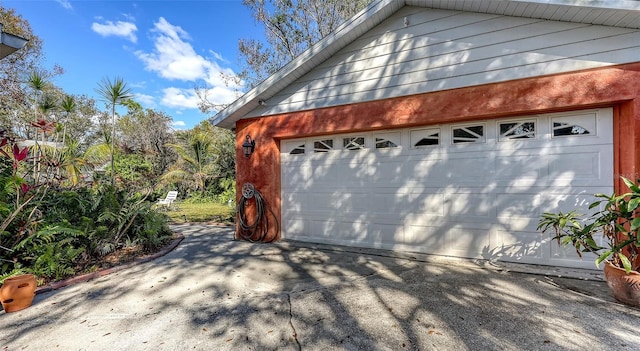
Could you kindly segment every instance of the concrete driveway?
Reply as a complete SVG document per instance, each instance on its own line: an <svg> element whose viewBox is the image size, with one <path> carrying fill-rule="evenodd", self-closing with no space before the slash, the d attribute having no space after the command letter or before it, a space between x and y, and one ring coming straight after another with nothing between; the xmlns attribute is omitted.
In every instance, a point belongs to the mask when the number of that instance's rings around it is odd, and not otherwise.
<svg viewBox="0 0 640 351"><path fill-rule="evenodd" d="M395 254L387 251L341 248L284 241L276 244L254 244L232 240L232 228L202 225L179 225L172 228L186 236L179 246L163 257L92 280L37 295L33 306L20 312L0 313L0 350L471 350L640 350L640 310L621 305L610 297L606 284L598 279L598 272L547 270L550 275L567 274L591 278L587 280L517 272L522 271L541 272L537 267L521 265L498 265L483 261L443 259L422 255Z"/></svg>

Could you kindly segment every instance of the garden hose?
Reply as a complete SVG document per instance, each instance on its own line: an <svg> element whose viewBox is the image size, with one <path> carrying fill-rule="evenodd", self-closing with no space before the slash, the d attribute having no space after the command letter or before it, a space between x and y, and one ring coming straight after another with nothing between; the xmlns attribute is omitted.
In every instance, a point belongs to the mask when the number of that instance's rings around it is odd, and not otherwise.
<svg viewBox="0 0 640 351"><path fill-rule="evenodd" d="M238 228L238 236L245 240L253 242L271 242L276 239L280 230L279 223L275 214L268 206L261 193L250 183L245 183L242 188L242 196L237 206ZM246 211L246 202L252 198L255 198L256 210L256 219L252 224L248 223ZM269 213L273 218L273 223L275 223L275 234L269 239L266 238L270 228Z"/></svg>

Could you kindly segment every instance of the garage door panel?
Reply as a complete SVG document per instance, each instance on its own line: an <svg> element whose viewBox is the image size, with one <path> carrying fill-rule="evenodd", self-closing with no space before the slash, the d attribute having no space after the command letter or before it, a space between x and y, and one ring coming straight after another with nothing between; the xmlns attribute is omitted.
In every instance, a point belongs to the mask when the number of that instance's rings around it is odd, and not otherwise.
<svg viewBox="0 0 640 351"><path fill-rule="evenodd" d="M363 237L363 232L358 232L354 230L345 230L343 223L337 220L333 219L328 219L326 220L312 220L310 233L314 238L326 238L324 239L340 238L346 240L361 240Z"/></svg>
<svg viewBox="0 0 640 351"><path fill-rule="evenodd" d="M496 230L503 230L511 232L526 231L533 232L537 232L537 228L539 217L532 218L526 217L498 217L495 226Z"/></svg>
<svg viewBox="0 0 640 351"><path fill-rule="evenodd" d="M310 169L308 166L301 164L293 166L288 164L283 166L281 174L283 183L286 183L288 189L305 188L307 183L308 183L311 175Z"/></svg>
<svg viewBox="0 0 640 351"><path fill-rule="evenodd" d="M588 253L583 253L583 259L580 258L573 247L569 246L565 249L558 245L555 241L550 239L550 243L549 247L550 255L549 260L555 265L571 267L584 267L585 264L591 268L592 268L597 257L596 255Z"/></svg>
<svg viewBox="0 0 640 351"><path fill-rule="evenodd" d="M538 219L544 206L543 199L539 193L523 193L519 194L509 193L497 193L496 198L497 218L533 218Z"/></svg>
<svg viewBox="0 0 640 351"><path fill-rule="evenodd" d="M372 201L369 203L367 205L371 212L377 214L381 214L388 213L392 214L399 215L404 211L405 197L403 194L399 194L394 192L386 192L377 190L379 191L373 194L372 195Z"/></svg>
<svg viewBox="0 0 640 351"><path fill-rule="evenodd" d="M447 175L448 175L447 179L455 182L459 181L472 180L475 182L485 181L494 177L493 172L494 168L494 160L484 156L479 156L475 157L451 158L441 166L447 170L448 170Z"/></svg>
<svg viewBox="0 0 640 351"><path fill-rule="evenodd" d="M334 205L337 210L341 212L356 212L360 213L364 212L369 211L370 195L369 193L362 193L342 191L334 195L335 200Z"/></svg>
<svg viewBox="0 0 640 351"><path fill-rule="evenodd" d="M598 209L589 210L589 205L597 199L592 195L599 193L612 194L612 188L596 187L591 188L585 188L584 190L566 193L559 192L554 194L544 194L544 199L543 206L541 206L541 213L548 212L558 212L556 211L568 212L574 210L577 212L585 214L597 211Z"/></svg>
<svg viewBox="0 0 640 351"><path fill-rule="evenodd" d="M490 218L495 217L494 194L489 191L478 191L474 192L470 191L455 191L457 192L448 193L445 200L446 206L446 211L445 215L455 218Z"/></svg>
<svg viewBox="0 0 640 351"><path fill-rule="evenodd" d="M413 214L429 215L444 216L445 196L444 194L439 192L435 189L412 189L411 192L405 195L404 207L408 213Z"/></svg>
<svg viewBox="0 0 640 351"><path fill-rule="evenodd" d="M508 231L502 230L497 230L495 244L485 254L488 258L493 257L498 257L507 261L517 262L536 263L548 257L549 240L542 237L539 232L520 231L512 230Z"/></svg>
<svg viewBox="0 0 640 351"><path fill-rule="evenodd" d="M384 188L372 188L371 200L365 204L373 214L382 215L390 214L398 218L402 218L409 214L431 214L444 216L444 204L445 198L444 194L411 189L407 190Z"/></svg>
<svg viewBox="0 0 640 351"><path fill-rule="evenodd" d="M565 193L541 194L546 188L533 188L527 190L527 193L516 194L510 193L499 193L496 197L497 217L504 224L511 220L522 218L526 218L531 219L532 225L536 225L542 214L546 212L554 212L561 211L566 212L574 210L580 213L591 213L595 210L589 210L589 206L595 199L592 194L598 193L602 190L610 191L610 189L604 188L591 188L580 193ZM537 189L541 192L534 193Z"/></svg>
<svg viewBox="0 0 640 351"><path fill-rule="evenodd" d="M396 224L374 223L370 226L370 229L367 235L367 241L376 244L389 244L384 247L388 247L397 243L404 243L404 227Z"/></svg>
<svg viewBox="0 0 640 351"><path fill-rule="evenodd" d="M556 154L550 155L549 174L549 178L559 181L566 181L570 183L574 181L579 181L583 184L589 181L600 181L602 177L600 169L602 154L599 152L585 152L581 153L572 153Z"/></svg>
<svg viewBox="0 0 640 351"><path fill-rule="evenodd" d="M307 220L302 218L283 218L282 223L282 227L286 229L288 236L292 238L298 237L302 237L310 233L310 228Z"/></svg>
<svg viewBox="0 0 640 351"><path fill-rule="evenodd" d="M445 250L444 254L465 257L477 257L482 254L483 249L486 248L491 247L490 237L487 233L487 228L470 227L461 225L455 225L454 227L445 231Z"/></svg>
<svg viewBox="0 0 640 351"><path fill-rule="evenodd" d="M402 162L394 161L389 161L385 163L379 162L369 166L370 174L372 174L372 182L376 183L391 184L403 182L405 178L403 172L402 173L403 166Z"/></svg>
<svg viewBox="0 0 640 351"><path fill-rule="evenodd" d="M346 192L344 191L337 190L332 192L312 193L308 195L307 211L314 212L327 212L330 214L334 214L369 211L367 205L369 202L369 194L365 193Z"/></svg>
<svg viewBox="0 0 640 351"><path fill-rule="evenodd" d="M365 243L377 247L388 246L398 243L404 242L404 229L396 224L387 224L375 223L364 221L344 221L336 219L330 219L328 220L313 220L311 223L311 231L312 237L322 239L325 241L330 240L334 242L351 243Z"/></svg>
<svg viewBox="0 0 640 351"><path fill-rule="evenodd" d="M519 154L521 155L497 156L495 162L495 179L508 181L512 183L524 182L529 183L534 183L541 179L543 179L547 176L548 166L548 161L539 155Z"/></svg>
<svg viewBox="0 0 640 351"><path fill-rule="evenodd" d="M408 159L404 167L404 174L411 177L407 179L413 179L421 181L444 179L449 172L446 169L445 164L445 160L440 158L420 159L414 158L412 159Z"/></svg>
<svg viewBox="0 0 640 351"><path fill-rule="evenodd" d="M283 203L285 203L287 207L286 210L287 213L303 213L309 210L309 202L307 199L308 194L305 192L295 192L291 191L283 195Z"/></svg>
<svg viewBox="0 0 640 351"><path fill-rule="evenodd" d="M316 186L320 186L324 184L329 184L331 185L339 183L340 178L344 178L344 168L337 164L333 165L322 162L312 162L311 167L311 179L313 179L313 184Z"/></svg>
<svg viewBox="0 0 640 351"><path fill-rule="evenodd" d="M541 213L576 210L586 214L594 193L613 193L613 154L612 109L593 110L455 124L322 137L333 140L335 148L325 153L309 154L316 138L294 140L282 148L282 196L283 236L302 240L371 247L388 248L467 257L488 258L530 263L592 268L592 261L582 261L574 254L558 247L547 235L539 233L537 226ZM354 140L357 135L359 151L343 148L343 139ZM385 141L393 141L395 148L376 149L378 139L384 139L380 145L391 146ZM307 154L290 154L301 145L305 145ZM473 136L479 125L483 128L480 137ZM466 143L453 144L463 136ZM521 131L517 131L518 126L527 126Z"/></svg>
<svg viewBox="0 0 640 351"><path fill-rule="evenodd" d="M406 225L405 238L404 244L415 249L412 251L418 251L414 248L422 248L422 252L433 253L444 252L446 238L442 234L441 226L431 226L424 224L426 225Z"/></svg>

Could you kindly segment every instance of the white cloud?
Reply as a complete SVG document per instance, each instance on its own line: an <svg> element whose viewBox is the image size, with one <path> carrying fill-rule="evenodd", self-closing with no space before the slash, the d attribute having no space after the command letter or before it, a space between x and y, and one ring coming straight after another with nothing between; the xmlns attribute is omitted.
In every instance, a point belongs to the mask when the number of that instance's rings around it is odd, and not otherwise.
<svg viewBox="0 0 640 351"><path fill-rule="evenodd" d="M125 38L134 43L138 42L137 41L137 37L135 33L137 31L137 27L134 23L130 22L118 21L115 23L111 21L107 21L103 24L94 22L91 27L93 31L104 37L111 36L117 36Z"/></svg>
<svg viewBox="0 0 640 351"><path fill-rule="evenodd" d="M205 81L210 101L217 103L230 103L238 97L236 91L240 90L240 86L232 80L227 79L223 77L236 77L232 69L220 66L218 62L226 62L221 55L214 51L210 51L213 57L212 61L196 53L190 42L191 38L188 33L181 28L170 23L165 18L160 17L152 31L154 35L154 48L152 52L136 51L136 55L144 64L146 70L156 72L160 77L170 80L177 80L187 82ZM162 104L167 106L181 108L197 108L199 99L193 90L174 88L168 88L163 91Z"/></svg>
<svg viewBox="0 0 640 351"><path fill-rule="evenodd" d="M145 88L147 86L147 82L145 81L137 81L139 82L135 82L131 83L131 87L134 88Z"/></svg>
<svg viewBox="0 0 640 351"><path fill-rule="evenodd" d="M72 8L72 6L69 0L56 0L62 7L68 10L71 10Z"/></svg>
<svg viewBox="0 0 640 351"><path fill-rule="evenodd" d="M121 15L130 22L135 22L135 17L132 15L126 13L122 13Z"/></svg>
<svg viewBox="0 0 640 351"><path fill-rule="evenodd" d="M161 104L168 107L175 108L188 108L197 109L199 100L195 93L192 89L183 89L172 87L162 89L163 95L161 98Z"/></svg>
<svg viewBox="0 0 640 351"><path fill-rule="evenodd" d="M229 89L225 87L214 87L204 90L203 88L202 92L206 97L208 101L215 105L222 105L229 104L237 99L240 95L240 93L234 90Z"/></svg>
<svg viewBox="0 0 640 351"><path fill-rule="evenodd" d="M150 108L154 107L156 105L155 101L155 97L146 94L136 93L134 99L138 102L145 107Z"/></svg>
<svg viewBox="0 0 640 351"><path fill-rule="evenodd" d="M223 58L223 56L217 52L212 50L209 50L212 55L213 56L215 60L220 61L224 63L229 63L229 61Z"/></svg>
<svg viewBox="0 0 640 351"><path fill-rule="evenodd" d="M146 69L157 73L164 78L174 80L193 81L198 79L203 76L206 71L209 64L204 58L196 54L193 48L186 40L190 40L188 34L178 26L173 26L161 17L151 32L156 33L154 40L154 52L146 53L139 51L135 54L146 64Z"/></svg>
<svg viewBox="0 0 640 351"><path fill-rule="evenodd" d="M183 121L173 121L172 126L175 127L186 127L186 123Z"/></svg>

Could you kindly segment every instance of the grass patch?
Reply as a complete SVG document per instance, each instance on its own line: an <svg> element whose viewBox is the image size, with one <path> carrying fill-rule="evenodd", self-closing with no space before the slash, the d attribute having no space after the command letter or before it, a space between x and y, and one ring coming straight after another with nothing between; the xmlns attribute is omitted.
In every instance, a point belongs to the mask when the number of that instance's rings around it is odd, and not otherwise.
<svg viewBox="0 0 640 351"><path fill-rule="evenodd" d="M172 221L177 223L192 222L207 222L211 221L220 222L233 222L235 218L235 208L231 207L226 204L221 204L211 202L213 203L178 203L166 212Z"/></svg>

